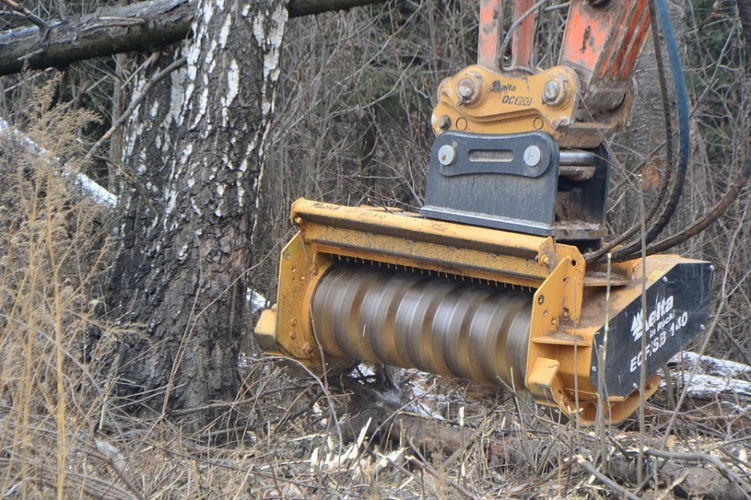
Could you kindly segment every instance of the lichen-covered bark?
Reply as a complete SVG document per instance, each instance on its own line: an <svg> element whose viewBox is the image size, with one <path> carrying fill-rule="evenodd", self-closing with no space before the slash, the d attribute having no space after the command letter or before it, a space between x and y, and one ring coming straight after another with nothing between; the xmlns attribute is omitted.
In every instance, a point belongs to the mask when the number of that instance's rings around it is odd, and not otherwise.
<svg viewBox="0 0 751 500"><path fill-rule="evenodd" d="M123 163L135 175L157 212L153 213L136 190L127 190L122 198L122 223L118 228L121 244L110 281L110 309L122 322L140 326L140 333L123 337L118 354L119 393L135 395L156 411L198 407L213 400L232 398L236 392L237 343L245 327L245 272L249 266L257 193L263 173L263 149L270 116L273 112L275 83L279 77L278 60L287 13L281 0L201 0L193 28L194 38L180 49L189 61L184 68L173 73L133 115L124 138Z"/></svg>

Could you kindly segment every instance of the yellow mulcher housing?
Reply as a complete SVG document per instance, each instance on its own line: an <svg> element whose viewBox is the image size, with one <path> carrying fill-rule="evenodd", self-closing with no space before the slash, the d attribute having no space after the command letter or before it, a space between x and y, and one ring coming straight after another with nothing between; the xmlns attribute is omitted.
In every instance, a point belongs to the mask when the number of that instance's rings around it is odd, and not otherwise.
<svg viewBox="0 0 751 500"><path fill-rule="evenodd" d="M656 392L661 378L655 373L706 325L712 276L711 264L664 254L620 263L587 265L582 253L600 247L605 231L609 169L608 147L600 139L625 121L632 101L629 80L650 23L646 0L591 2L572 0L568 18L574 29L586 31L590 44L581 45L582 36L566 31L561 65L546 71L504 71L498 66L500 0L482 0L480 62L441 83L432 125L438 136L431 155L425 205L419 214L374 207L348 207L300 199L293 204L291 218L299 231L282 251L277 305L263 312L254 333L264 351L296 359L315 370L344 369L359 361L410 368L530 392L539 403L549 405L584 424L594 423L600 407L606 420L619 423L637 408L640 399ZM647 383L640 385L642 369Z"/></svg>
<svg viewBox="0 0 751 500"><path fill-rule="evenodd" d="M646 259L646 270L640 260L612 266L610 274L602 267L585 272L584 260L576 247L554 242L552 238L527 235L422 218L414 214L369 207L347 207L300 199L292 207L292 218L300 230L282 251L277 307L264 311L254 333L260 346L268 352L292 357L315 369L348 366L355 360L412 368L531 392L539 403L553 405L586 425L595 421L598 403L603 401L607 419L618 423L638 408L640 369L645 358L657 368L667 361L705 321L711 271L708 264L672 256L657 256ZM639 332L643 322L632 323L641 315L641 296L645 277L648 302L646 354L642 354ZM660 379L652 370L643 391L648 398L658 389ZM609 393L600 397L597 390L600 371Z"/></svg>

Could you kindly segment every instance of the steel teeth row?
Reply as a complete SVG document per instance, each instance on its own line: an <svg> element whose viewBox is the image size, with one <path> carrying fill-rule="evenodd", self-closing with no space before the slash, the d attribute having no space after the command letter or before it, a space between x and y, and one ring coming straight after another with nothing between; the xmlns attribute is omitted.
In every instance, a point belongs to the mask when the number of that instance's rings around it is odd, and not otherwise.
<svg viewBox="0 0 751 500"><path fill-rule="evenodd" d="M532 300L529 294L464 283L458 281L365 266L342 265L332 268L322 278L314 294L312 305L313 328L324 352L329 356L414 368L443 375L452 375L484 383L505 384L521 388L525 372Z"/></svg>
<svg viewBox="0 0 751 500"><path fill-rule="evenodd" d="M363 267L368 266L402 272L406 272L431 277L443 278L470 284L485 285L491 287L533 293L534 291L532 288L516 284L484 279L471 276L461 275L445 272L440 272L428 269L381 262L358 258L340 255L334 255L340 262Z"/></svg>

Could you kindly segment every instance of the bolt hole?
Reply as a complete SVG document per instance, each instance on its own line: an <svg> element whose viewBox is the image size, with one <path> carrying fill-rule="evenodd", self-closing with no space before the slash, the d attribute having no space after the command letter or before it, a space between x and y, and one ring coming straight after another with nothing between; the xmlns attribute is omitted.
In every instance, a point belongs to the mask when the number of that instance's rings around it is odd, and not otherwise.
<svg viewBox="0 0 751 500"><path fill-rule="evenodd" d="M576 260L572 260L571 263L572 267L576 267L577 266L577 262Z"/></svg>
<svg viewBox="0 0 751 500"><path fill-rule="evenodd" d="M537 300L537 302L540 306L541 305L543 304L545 299L544 296L545 295L540 295Z"/></svg>

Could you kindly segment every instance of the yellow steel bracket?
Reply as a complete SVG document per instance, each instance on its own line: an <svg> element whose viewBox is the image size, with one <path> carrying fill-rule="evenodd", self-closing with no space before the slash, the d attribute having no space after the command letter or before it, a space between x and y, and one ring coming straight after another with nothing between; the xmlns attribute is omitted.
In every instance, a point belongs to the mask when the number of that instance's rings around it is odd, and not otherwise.
<svg viewBox="0 0 751 500"><path fill-rule="evenodd" d="M274 352L297 359L310 366L321 366L321 359L313 328L308 319L312 296L311 292L324 272L331 264L331 258L326 254L315 251L313 247L304 241L302 234L298 233L283 249L280 263L278 301L276 308L264 311L254 332L260 346L267 352Z"/></svg>
<svg viewBox="0 0 751 500"><path fill-rule="evenodd" d="M580 318L584 286L585 263L577 248L551 242L541 248L541 264L546 262L553 268L548 277L534 294L531 321L526 383L528 388L538 401L553 403L568 415L572 406L563 390L565 386L559 375L559 345L571 343L560 337L570 337L571 335L560 330L563 323L567 326L576 325Z"/></svg>
<svg viewBox="0 0 751 500"><path fill-rule="evenodd" d="M573 123L578 104L579 82L576 72L570 68L558 66L534 75L519 73L497 73L481 66L472 65L466 68L453 77L444 80L440 85L438 95L439 102L433 112L432 125L437 135L448 130L453 130L487 134L510 134L535 131L545 131L558 140L560 134L559 129Z"/></svg>
<svg viewBox="0 0 751 500"><path fill-rule="evenodd" d="M566 414L570 413L571 409L566 398L562 384L558 375L558 371L560 364L558 360L540 357L535 360L527 380L527 386L538 402L544 401L563 409Z"/></svg>
<svg viewBox="0 0 751 500"><path fill-rule="evenodd" d="M535 295L535 304L539 306L540 312L539 326L541 330L547 332L557 330L561 319L573 321L575 325L580 318L586 265L584 260L577 247L556 243L552 238L548 238L540 247L538 262L549 269L549 274Z"/></svg>

